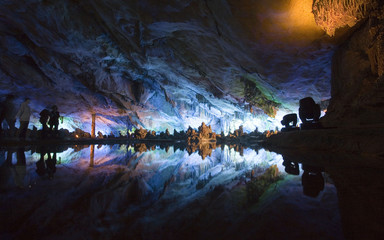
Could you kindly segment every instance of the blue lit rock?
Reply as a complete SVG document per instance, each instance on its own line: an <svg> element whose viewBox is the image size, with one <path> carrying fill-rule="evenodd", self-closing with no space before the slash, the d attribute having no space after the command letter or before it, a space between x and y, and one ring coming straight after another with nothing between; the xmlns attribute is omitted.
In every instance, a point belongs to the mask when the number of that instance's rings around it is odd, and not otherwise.
<svg viewBox="0 0 384 240"><path fill-rule="evenodd" d="M159 131L167 129L186 130L189 125L196 128L203 122L211 125L214 132L232 131L243 125L246 132L252 131L257 127L261 130L270 129L280 125L280 118L287 113L297 111L299 99L310 95L318 102L329 98L330 62L334 47L321 29L308 20L308 25L300 25L296 13L303 8L306 13L311 14L311 5L277 0L272 5L263 0L253 5L248 1L191 1L187 2L171 1L166 2L148 1L68 1L60 0L7 1L0 1L1 28L0 43L1 56L0 85L2 97L10 91L21 98L28 96L32 98L32 106L36 112L32 122L36 124L36 113L48 105L57 104L65 120L62 126L72 130L78 127L90 132L91 113L97 112L97 130L107 134L111 131L117 132L139 127Z"/></svg>

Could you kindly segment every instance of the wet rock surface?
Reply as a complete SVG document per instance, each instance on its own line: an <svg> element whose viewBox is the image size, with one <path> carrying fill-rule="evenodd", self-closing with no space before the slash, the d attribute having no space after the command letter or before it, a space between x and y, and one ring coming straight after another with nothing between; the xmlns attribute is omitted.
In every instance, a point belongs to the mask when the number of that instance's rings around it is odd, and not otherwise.
<svg viewBox="0 0 384 240"><path fill-rule="evenodd" d="M352 128L316 129L312 129L289 132L283 132L269 136L265 140L265 146L274 150L281 149L288 149L306 152L315 151L321 152L324 151L335 153L337 152L342 153L354 153L359 155L361 154L367 156L383 157L384 153L381 144L381 139L384 133L383 126L379 126L375 127L350 129ZM379 160L376 164L380 164Z"/></svg>

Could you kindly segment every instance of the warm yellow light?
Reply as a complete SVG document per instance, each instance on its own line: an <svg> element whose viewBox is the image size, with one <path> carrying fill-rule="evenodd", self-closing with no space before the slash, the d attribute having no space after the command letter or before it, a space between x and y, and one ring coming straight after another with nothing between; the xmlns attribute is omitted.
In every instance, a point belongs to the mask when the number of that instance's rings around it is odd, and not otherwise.
<svg viewBox="0 0 384 240"><path fill-rule="evenodd" d="M271 1L275 4L270 5L268 0L255 3L255 14L261 24L262 28L261 32L263 33L261 36L272 42L283 42L293 45L304 45L311 44L313 40L317 39L323 35L324 31L316 24L314 15L312 11L312 0L281 0Z"/></svg>
<svg viewBox="0 0 384 240"><path fill-rule="evenodd" d="M303 30L306 29L317 29L319 28L316 24L313 13L312 12L312 5L313 1L311 0L291 0L289 7L289 24L293 27L298 28Z"/></svg>
<svg viewBox="0 0 384 240"><path fill-rule="evenodd" d="M287 16L287 21L282 25L287 29L290 34L292 38L299 40L307 41L311 42L312 40L316 39L323 34L323 30L316 24L314 16L312 12L312 8L313 0L290 0L287 11L288 15Z"/></svg>

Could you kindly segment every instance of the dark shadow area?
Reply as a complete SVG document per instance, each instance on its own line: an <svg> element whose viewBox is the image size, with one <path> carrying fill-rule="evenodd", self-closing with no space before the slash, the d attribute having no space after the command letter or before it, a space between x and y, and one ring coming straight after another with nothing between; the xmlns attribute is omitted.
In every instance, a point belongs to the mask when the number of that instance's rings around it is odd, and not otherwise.
<svg viewBox="0 0 384 240"><path fill-rule="evenodd" d="M304 165L303 163L302 168L304 172L303 171L302 177L303 193L307 196L313 197L317 197L322 190L324 190L324 178L322 174L323 170L323 169L319 167L315 167L308 165Z"/></svg>
<svg viewBox="0 0 384 240"><path fill-rule="evenodd" d="M317 155L309 155L302 154L299 156L291 151L283 153L285 170L288 174L299 175L299 162L303 170L301 179L304 195L311 197L317 197L320 192L324 190L324 174L327 174L335 185L337 189L338 200L344 234L346 239L380 239L384 232L383 226L384 222L384 177L382 173L383 169L372 166L366 159L360 156L332 155L324 155L322 152Z"/></svg>

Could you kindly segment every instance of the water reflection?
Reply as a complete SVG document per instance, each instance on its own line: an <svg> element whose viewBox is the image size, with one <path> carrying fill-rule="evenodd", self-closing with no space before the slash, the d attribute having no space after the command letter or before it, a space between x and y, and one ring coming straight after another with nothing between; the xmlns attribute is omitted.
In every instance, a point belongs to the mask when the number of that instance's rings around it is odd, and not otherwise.
<svg viewBox="0 0 384 240"><path fill-rule="evenodd" d="M323 176L324 168L307 164L302 164L302 168L303 172L301 177L303 189L303 193L307 196L313 197L317 197L319 194L324 188L324 178ZM285 166L285 172L292 175L300 175L300 171L299 164L298 162L291 161L288 156L285 156L282 165Z"/></svg>
<svg viewBox="0 0 384 240"><path fill-rule="evenodd" d="M285 158L284 157L283 166L285 166L285 172L287 172L289 174L295 175L299 175L300 173L299 164L296 162L290 161Z"/></svg>
<svg viewBox="0 0 384 240"><path fill-rule="evenodd" d="M2 149L0 153L0 208L4 217L11 220L0 223L0 237L5 233L16 238L23 238L32 233L39 235L45 229L50 229L49 237L53 239L64 232L68 232L63 238L70 237L70 233L82 238L88 233L97 238L108 239L112 236L119 238L148 239L157 239L204 238L211 236L222 239L233 239L239 236L259 236L265 239L288 239L292 237L305 239L309 236L313 239L343 239L336 189L333 182L338 186L340 199L342 217L346 234L353 224L345 220L350 210L349 198L355 191L349 189L349 179L342 177L349 171L340 171L341 167L335 168L323 163L336 162L333 158L297 156L283 153L282 155L262 149L253 149L238 145L229 146L221 145L205 145L189 148L182 144L171 145L164 143L157 144L144 144L53 146L46 146ZM23 226L20 230L12 227L14 222L24 222ZM44 222L36 231L34 222ZM76 231L66 223L72 221L76 226ZM62 226L63 230L58 233L56 226ZM355 200L364 201L354 195ZM293 232L291 225L296 227ZM43 215L36 214L43 211ZM51 221L42 221L43 218ZM377 216L373 217L379 222Z"/></svg>
<svg viewBox="0 0 384 240"><path fill-rule="evenodd" d="M304 194L311 197L317 197L322 190L324 190L324 179L322 173L323 169L319 167L308 165L302 164L302 168L304 171L302 175L302 179L303 191Z"/></svg>
<svg viewBox="0 0 384 240"><path fill-rule="evenodd" d="M24 187L23 182L23 180L26 174L26 160L23 147L20 147L15 149L11 149L7 152L7 156L4 165L3 169L9 173L1 173L7 176L11 175L14 183L18 188L22 188Z"/></svg>
<svg viewBox="0 0 384 240"><path fill-rule="evenodd" d="M232 178L236 178L260 164L262 169L267 169L270 164L281 161L277 154L261 150L260 155L258 150L248 149L239 145L227 146L210 143L188 146L182 143L172 144L161 142L157 144L145 143L106 145L85 145L63 146L31 146L23 148L13 148L3 149L1 155L6 156L1 167L6 171L15 171L13 183L3 180L2 184L8 183L8 187L17 186L34 186L38 178L53 180L58 167L62 167L73 168L80 171L89 168L98 168L108 171L119 167L128 171L133 171L131 175L143 178L151 172L162 177L158 179L167 178L164 182L168 182L185 181L189 178L194 178L196 189L200 189L216 176L224 172L233 171ZM168 177L164 176L165 169L175 171ZM155 180L154 185L160 185Z"/></svg>
<svg viewBox="0 0 384 240"><path fill-rule="evenodd" d="M314 198L318 197L325 188L327 180L332 182L337 188L339 210L340 210L343 232L346 239L381 239L384 233L384 193L384 176L381 172L384 170L383 159L379 158L366 158L358 155L336 154L326 154L319 152L317 154L297 153L287 150L276 150L281 153L284 159L283 164L287 173L294 175L300 175L300 164L303 171L301 176L303 191L304 195Z"/></svg>
<svg viewBox="0 0 384 240"><path fill-rule="evenodd" d="M53 179L54 173L56 172L57 156L57 149L54 147L50 148L46 147L40 147L36 149L38 154L40 154L40 158L36 163L36 173L41 177L45 177L46 175L49 179Z"/></svg>
<svg viewBox="0 0 384 240"><path fill-rule="evenodd" d="M241 155L239 156L243 156L243 152L245 148L253 149L257 152L262 146L255 145L251 147L247 147L240 144L226 145L218 144L215 142L207 142L196 144L187 144L184 142L175 142L177 143L163 142L158 143L151 142L146 143L135 143L130 145L135 151L142 153L148 151L152 151L158 148L162 149L168 152L171 147L176 151L179 150L183 151L187 151L190 155L197 152L204 160L207 156L211 157L212 153L216 148L220 148L224 149L225 145L231 149L233 149Z"/></svg>

